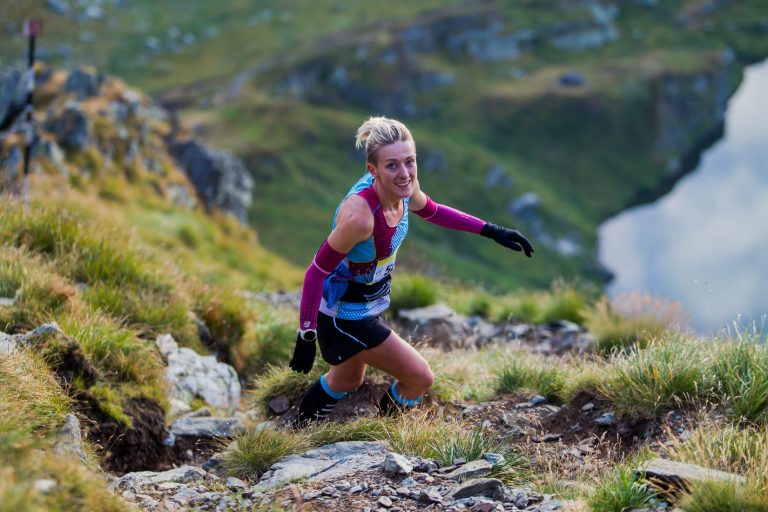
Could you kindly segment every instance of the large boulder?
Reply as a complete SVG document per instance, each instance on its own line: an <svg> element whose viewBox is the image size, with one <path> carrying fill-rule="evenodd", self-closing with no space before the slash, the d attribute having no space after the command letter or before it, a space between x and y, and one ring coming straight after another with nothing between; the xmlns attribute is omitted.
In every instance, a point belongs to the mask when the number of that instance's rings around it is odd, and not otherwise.
<svg viewBox="0 0 768 512"><path fill-rule="evenodd" d="M192 182L207 208L216 208L229 212L242 222L246 223L249 208L251 204L254 181L243 162L228 152L209 148L197 140L191 139L183 140L177 139L170 142L169 149L173 156Z"/></svg>
<svg viewBox="0 0 768 512"><path fill-rule="evenodd" d="M354 473L375 467L381 464L390 450L386 442L375 442L347 441L333 444L314 449L299 455L291 455L274 464L262 477L259 482L252 490L256 492L261 492L297 479L306 479L310 481L327 480L335 480Z"/></svg>
<svg viewBox="0 0 768 512"><path fill-rule="evenodd" d="M190 404L196 399L201 399L220 412L227 414L231 414L239 407L241 388L237 374L232 366L218 361L214 356L202 356L190 348L180 347L169 334L158 336L156 342L161 354L167 363L166 378L169 385L170 398Z"/></svg>

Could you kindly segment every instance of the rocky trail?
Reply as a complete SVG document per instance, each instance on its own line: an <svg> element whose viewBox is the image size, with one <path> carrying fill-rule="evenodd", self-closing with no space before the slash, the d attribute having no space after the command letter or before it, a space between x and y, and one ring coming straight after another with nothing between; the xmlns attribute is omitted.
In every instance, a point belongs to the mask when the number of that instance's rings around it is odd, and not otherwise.
<svg viewBox="0 0 768 512"><path fill-rule="evenodd" d="M570 502L531 487L524 479L501 473L505 467L512 467L500 453L485 453L477 460L455 460L449 465L396 453L384 442L340 442L289 456L273 465L258 481L247 482L224 475L217 452L248 425L257 426L256 413L242 410L240 380L232 367L179 345L167 334L155 340L166 364L170 408L166 418L176 418L166 428L162 408L152 403L130 403L128 411L134 425L125 431L84 404L80 411L86 436L102 448L111 489L143 511L201 510L244 510L273 506L293 510L391 510L550 511L565 508ZM585 471L584 466L605 467L621 454L646 443L663 442L667 432L684 432L684 416L672 413L659 422L641 418L617 417L604 399L582 393L566 404L550 403L545 397L513 392L483 403L426 401L424 405L500 441L528 463L514 470L556 469L562 473ZM441 306L404 313L397 328L404 333L429 344L456 347L480 346L490 343L517 343L522 349L553 356L585 350L591 342L587 333L567 321L547 326L515 325L496 326L478 318L465 318ZM376 403L387 382L374 376L339 404L330 421L344 422L376 415ZM276 396L270 401L273 417L255 428L283 428L295 413L300 397ZM78 416L69 415L56 449L85 459ZM29 334L3 337L4 351L25 342ZM202 401L207 405L192 411L192 404ZM58 329L53 324L42 329Z"/></svg>

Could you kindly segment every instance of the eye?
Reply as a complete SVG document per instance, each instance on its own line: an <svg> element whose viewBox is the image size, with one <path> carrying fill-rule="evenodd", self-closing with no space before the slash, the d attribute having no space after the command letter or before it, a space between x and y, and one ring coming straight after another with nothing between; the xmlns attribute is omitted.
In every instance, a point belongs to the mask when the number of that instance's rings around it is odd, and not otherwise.
<svg viewBox="0 0 768 512"><path fill-rule="evenodd" d="M396 169L397 167L398 166L394 163L390 163L385 167L388 169Z"/></svg>
<svg viewBox="0 0 768 512"><path fill-rule="evenodd" d="M414 166L416 162L415 163L415 159L409 159L408 161L407 159L406 165L410 167Z"/></svg>

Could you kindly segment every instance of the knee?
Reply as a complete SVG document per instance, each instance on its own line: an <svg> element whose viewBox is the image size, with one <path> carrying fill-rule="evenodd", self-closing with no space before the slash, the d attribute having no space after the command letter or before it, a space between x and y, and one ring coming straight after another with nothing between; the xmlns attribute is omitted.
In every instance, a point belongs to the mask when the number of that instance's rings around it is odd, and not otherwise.
<svg viewBox="0 0 768 512"><path fill-rule="evenodd" d="M410 381L411 385L418 391L419 395L422 395L430 389L434 382L434 374L428 365L425 364L412 374Z"/></svg>

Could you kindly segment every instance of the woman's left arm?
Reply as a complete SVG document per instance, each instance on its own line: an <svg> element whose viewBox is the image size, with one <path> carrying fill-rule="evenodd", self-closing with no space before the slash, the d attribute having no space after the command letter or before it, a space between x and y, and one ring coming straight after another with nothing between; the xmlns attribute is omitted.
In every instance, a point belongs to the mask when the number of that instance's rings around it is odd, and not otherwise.
<svg viewBox="0 0 768 512"><path fill-rule="evenodd" d="M530 258L534 250L531 244L519 231L495 225L446 205L436 203L425 193L419 187L418 180L416 180L414 191L409 200L409 208L417 215L434 224L451 229L475 233L492 239L501 245L516 251L521 251Z"/></svg>

